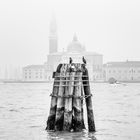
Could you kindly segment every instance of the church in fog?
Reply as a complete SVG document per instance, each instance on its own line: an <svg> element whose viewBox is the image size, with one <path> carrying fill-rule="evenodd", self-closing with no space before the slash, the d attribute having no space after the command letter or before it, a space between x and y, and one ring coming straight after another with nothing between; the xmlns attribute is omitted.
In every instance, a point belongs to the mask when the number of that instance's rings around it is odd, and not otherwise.
<svg viewBox="0 0 140 140"><path fill-rule="evenodd" d="M27 66L23 68L23 80L26 81L48 81L52 80L52 75L53 71L56 71L56 68L59 63L69 63L69 59L70 57L72 58L74 63L82 63L82 56L84 56L87 62L87 67L89 71L89 74L90 80L95 81L102 81L103 79L103 56L104 55L93 52L87 52L85 46L83 45L79 42L77 37L76 34L73 36L72 40L68 45L66 51L60 52L58 52L58 42L57 29L56 20L54 19L53 18L50 24L49 43L49 53L47 56L47 61L42 65L33 65Z"/></svg>

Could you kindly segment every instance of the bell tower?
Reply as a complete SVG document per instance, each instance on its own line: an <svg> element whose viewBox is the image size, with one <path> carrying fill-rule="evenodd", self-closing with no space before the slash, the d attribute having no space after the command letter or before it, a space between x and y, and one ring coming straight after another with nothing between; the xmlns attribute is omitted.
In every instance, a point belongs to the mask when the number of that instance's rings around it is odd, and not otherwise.
<svg viewBox="0 0 140 140"><path fill-rule="evenodd" d="M53 15L50 23L49 36L49 54L57 52L57 51L58 47L57 49L58 45L57 32L57 26L55 16L54 17Z"/></svg>

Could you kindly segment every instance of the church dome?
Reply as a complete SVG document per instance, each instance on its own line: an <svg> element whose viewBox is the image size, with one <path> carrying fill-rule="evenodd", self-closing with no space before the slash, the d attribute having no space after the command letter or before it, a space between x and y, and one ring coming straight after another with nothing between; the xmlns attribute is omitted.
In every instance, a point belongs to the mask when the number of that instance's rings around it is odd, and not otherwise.
<svg viewBox="0 0 140 140"><path fill-rule="evenodd" d="M74 35L73 40L71 43L70 42L67 48L67 52L83 52L84 50L83 46L81 44L78 40L76 35Z"/></svg>

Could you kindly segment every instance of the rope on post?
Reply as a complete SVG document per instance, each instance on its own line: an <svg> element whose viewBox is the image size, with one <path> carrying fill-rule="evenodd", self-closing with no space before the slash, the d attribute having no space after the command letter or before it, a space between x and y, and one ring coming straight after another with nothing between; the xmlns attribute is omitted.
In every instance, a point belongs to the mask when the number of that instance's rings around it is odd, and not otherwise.
<svg viewBox="0 0 140 140"><path fill-rule="evenodd" d="M52 92L50 95L51 97L62 98L77 98L82 100L88 98L88 97L92 97L92 94L86 95L81 96L83 95L80 96L70 95L65 95L59 96L61 95L54 95Z"/></svg>

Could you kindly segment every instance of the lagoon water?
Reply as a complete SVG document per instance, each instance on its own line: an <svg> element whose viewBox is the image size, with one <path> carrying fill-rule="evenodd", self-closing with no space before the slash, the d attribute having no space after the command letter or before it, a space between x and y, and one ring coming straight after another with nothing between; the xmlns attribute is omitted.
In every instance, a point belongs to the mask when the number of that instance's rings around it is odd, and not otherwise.
<svg viewBox="0 0 140 140"><path fill-rule="evenodd" d="M111 85L106 83L92 83L91 88L93 95L92 100L93 98L94 118L95 116L96 132L94 133L90 133L86 130L82 132L73 133L61 132L49 132L45 131L46 123L49 114L50 102L50 98L49 94L51 93L52 89L52 84L44 83L39 83L29 84L29 83L5 84L1 83L0 86L0 140L87 140L85 139L94 140L140 140L140 83L115 84ZM85 113L85 124L87 121L86 112L84 109ZM85 110L85 104L84 107ZM87 129L87 123L86 126Z"/></svg>

